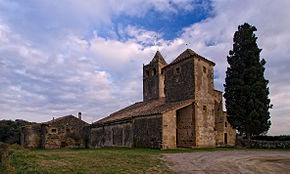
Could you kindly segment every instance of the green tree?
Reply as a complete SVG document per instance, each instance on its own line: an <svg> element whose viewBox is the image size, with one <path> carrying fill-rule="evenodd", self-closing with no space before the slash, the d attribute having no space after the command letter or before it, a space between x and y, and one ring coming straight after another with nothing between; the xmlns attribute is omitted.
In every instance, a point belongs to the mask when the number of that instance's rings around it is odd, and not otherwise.
<svg viewBox="0 0 290 174"><path fill-rule="evenodd" d="M35 124L36 123L26 121L24 120L16 119L15 121L9 120L0 120L0 142L4 142L9 144L13 144L15 143L19 144L20 142L20 137L21 127L27 125Z"/></svg>
<svg viewBox="0 0 290 174"><path fill-rule="evenodd" d="M235 32L233 40L233 50L230 50L227 59L229 66L226 71L225 88L224 96L227 102L225 102L228 116L228 120L232 126L249 139L254 135L258 135L267 132L271 126L269 109L271 108L269 96L268 80L265 80L264 75L266 61L264 59L260 60L260 53L263 49L258 48L256 41L258 40L253 31L257 31L256 27L246 23L239 26L237 31Z"/></svg>

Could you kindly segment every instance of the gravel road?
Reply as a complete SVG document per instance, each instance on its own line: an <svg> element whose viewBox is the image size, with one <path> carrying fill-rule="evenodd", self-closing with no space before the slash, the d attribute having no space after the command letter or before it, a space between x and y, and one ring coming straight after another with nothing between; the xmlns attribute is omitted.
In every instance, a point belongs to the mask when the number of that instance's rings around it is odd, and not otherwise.
<svg viewBox="0 0 290 174"><path fill-rule="evenodd" d="M234 150L232 151L226 151L204 152L179 153L173 154L165 154L162 158L166 163L171 170L178 173L208 174L222 174L226 173L233 174L241 174L239 173L248 174L271 174L275 173L284 174L290 174L290 151L254 151Z"/></svg>

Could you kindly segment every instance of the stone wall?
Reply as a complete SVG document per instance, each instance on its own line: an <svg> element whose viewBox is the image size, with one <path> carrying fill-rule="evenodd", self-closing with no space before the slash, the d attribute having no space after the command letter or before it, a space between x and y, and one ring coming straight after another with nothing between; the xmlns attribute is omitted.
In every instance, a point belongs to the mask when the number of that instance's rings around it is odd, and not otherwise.
<svg viewBox="0 0 290 174"><path fill-rule="evenodd" d="M149 64L143 67L143 95L144 101L148 101L150 100L157 99L159 96L159 75L158 77L159 72L158 63L154 63L156 64Z"/></svg>
<svg viewBox="0 0 290 174"><path fill-rule="evenodd" d="M176 111L177 123L177 136L176 141L177 147L184 147L189 148L196 147L196 138L195 123L194 104L187 106Z"/></svg>
<svg viewBox="0 0 290 174"><path fill-rule="evenodd" d="M176 64L174 64L169 66L164 69L165 76L165 80L164 82L165 86L165 90L166 100L168 102L180 101L190 99L194 99L194 75L193 73L194 63L193 59L188 59Z"/></svg>
<svg viewBox="0 0 290 174"><path fill-rule="evenodd" d="M227 133L227 144L224 144L230 146L235 146L236 144L236 130L232 128L232 127L228 121L227 120L227 115L225 111L223 114L223 115L225 119L225 124L227 124L227 126L225 128L225 133Z"/></svg>
<svg viewBox="0 0 290 174"><path fill-rule="evenodd" d="M170 110L170 111L163 113L162 122L162 128L163 126L162 135L162 149L176 149L176 110Z"/></svg>
<svg viewBox="0 0 290 174"><path fill-rule="evenodd" d="M46 148L50 149L55 148L85 148L87 143L87 128L88 124L85 122L73 116L67 116L62 118L56 119L45 123L41 123L29 126L23 127L21 133L21 143L24 147L35 148Z"/></svg>
<svg viewBox="0 0 290 174"><path fill-rule="evenodd" d="M92 127L89 134L89 148L113 147L133 147L133 139L132 124L130 120L126 122L114 124L110 124L96 127Z"/></svg>
<svg viewBox="0 0 290 174"><path fill-rule="evenodd" d="M214 87L213 89L213 65L207 61L196 56L194 60L195 88L195 97L196 129L196 147L215 147L216 145L214 127L215 129L214 101L213 98Z"/></svg>
<svg viewBox="0 0 290 174"><path fill-rule="evenodd" d="M156 99L163 97L165 97L164 90L164 75L163 75L161 70L165 65L158 62L154 62L147 65L143 66L143 99L144 101L148 101Z"/></svg>
<svg viewBox="0 0 290 174"><path fill-rule="evenodd" d="M237 147L254 148L263 149L267 149L284 148L290 148L290 141L272 141L254 140L250 140L238 138L237 141Z"/></svg>
<svg viewBox="0 0 290 174"><path fill-rule="evenodd" d="M225 123L224 125L225 120L223 116L222 103L222 92L216 91L215 90L213 95L214 99L214 108L215 122L216 140L216 146L224 146L224 133Z"/></svg>
<svg viewBox="0 0 290 174"><path fill-rule="evenodd" d="M22 127L21 131L20 140L20 144L25 147L32 148L39 148L41 145L41 126L40 124L37 124L33 125Z"/></svg>
<svg viewBox="0 0 290 174"><path fill-rule="evenodd" d="M162 116L163 115L159 114L158 115L143 117L138 117L134 118L133 123L133 135L134 147L140 147L156 149L161 149L162 147Z"/></svg>
<svg viewBox="0 0 290 174"><path fill-rule="evenodd" d="M107 123L103 125L99 124L100 125L92 125L89 135L89 148L112 147L142 147L147 148L162 149L162 114L157 115L153 115L149 116L139 117L132 118L122 122L117 122Z"/></svg>
<svg viewBox="0 0 290 174"><path fill-rule="evenodd" d="M52 121L51 121L47 124L43 124L43 129L45 132L43 135L43 141L44 139L42 146L49 149L56 148L85 148L86 146L86 142L84 134L84 127L89 125L84 122L72 116L73 117L68 117L63 119Z"/></svg>
<svg viewBox="0 0 290 174"><path fill-rule="evenodd" d="M213 95L215 104L214 105L215 124L216 136L216 145L217 147L228 146L235 146L236 137L236 133L235 129L232 128L230 124L227 120L227 116L225 112L223 112L222 93L223 92L217 91L215 90Z"/></svg>

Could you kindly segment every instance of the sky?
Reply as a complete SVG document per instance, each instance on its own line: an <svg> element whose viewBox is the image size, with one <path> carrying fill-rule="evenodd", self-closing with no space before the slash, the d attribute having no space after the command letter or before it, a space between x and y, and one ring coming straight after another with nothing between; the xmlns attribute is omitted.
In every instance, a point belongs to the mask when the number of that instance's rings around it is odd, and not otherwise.
<svg viewBox="0 0 290 174"><path fill-rule="evenodd" d="M91 123L129 105L142 100L142 65L150 62L158 49L166 60L168 64L187 48L191 49L216 63L215 70L215 88L224 92L223 86L227 64L226 57L232 48L233 35L238 26L246 22L257 27L258 46L262 48L261 57L267 61L265 75L269 82L270 98L274 108L270 110L272 125L268 135L281 135L290 134L290 57L290 0L284 0L148 0L85 0L0 0L0 119L21 119L38 122L47 121L62 116L82 112L84 121Z"/></svg>

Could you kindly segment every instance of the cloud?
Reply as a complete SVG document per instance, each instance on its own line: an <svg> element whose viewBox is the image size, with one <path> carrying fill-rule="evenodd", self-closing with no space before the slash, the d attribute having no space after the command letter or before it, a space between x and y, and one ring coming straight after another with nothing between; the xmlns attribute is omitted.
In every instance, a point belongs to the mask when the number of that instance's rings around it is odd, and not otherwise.
<svg viewBox="0 0 290 174"><path fill-rule="evenodd" d="M75 113L81 110L84 114L84 119L90 122L105 116L113 111L142 99L142 77L141 73L142 67L142 63L148 62L154 53L154 48L144 46L135 42L136 38L123 42L115 40L107 40L96 35L91 40L83 40L76 35L70 34L64 36L62 40L56 40L56 42L59 52L45 52L39 49L34 48L30 42L11 30L7 25L0 24L0 34L1 32L0 42L3 43L0 47L0 71L4 76L0 76L0 98L2 110L1 118L9 115L10 118L14 118L20 114L25 116L23 119L34 121L45 121L53 116L57 116ZM40 115L30 117L36 113Z"/></svg>
<svg viewBox="0 0 290 174"><path fill-rule="evenodd" d="M263 50L261 54L267 61L265 75L270 81L270 96L275 107L271 111L272 127L269 134L289 134L289 96L284 92L289 90L290 83L288 83L290 46L289 20L290 16L288 10L290 6L287 0L273 1L268 0L244 1L219 0L209 1L170 0L126 1L111 0L104 2L95 0L87 1L73 1L67 0L59 2L30 0L25 2L19 1L0 1L0 108L3 114L1 118L14 118L18 115L32 121L42 121L49 120L53 116L58 116L75 113L82 111L86 120L90 122L137 101L142 99L142 64L148 63L158 48L168 63L186 49L187 45L199 54L216 62L215 73L215 88L222 91L227 64L226 59L228 52L232 47L232 39L238 25L248 22L257 27L258 44ZM120 25L112 30L112 19L120 15L144 18L149 11L157 11L165 15L191 11L200 6L212 10L210 16L200 22L194 23L180 31L180 36L171 40L162 39L163 33L156 39L157 31L147 30L134 24L127 26ZM110 37L104 37L99 34L103 25Z"/></svg>
<svg viewBox="0 0 290 174"><path fill-rule="evenodd" d="M259 47L264 49L262 50L261 57L266 59L266 79L270 80L270 97L275 107L271 112L272 119L273 124L270 131L270 134L279 134L279 132L285 134L290 134L288 129L289 125L286 120L289 120L289 109L290 101L286 99L287 94L285 93L290 85L288 78L288 74L290 73L288 66L290 64L289 59L290 49L286 46L290 44L290 35L289 31L290 25L289 19L290 15L288 11L290 4L286 1L252 1L248 0L244 1L213 1L213 7L215 15L199 23L195 23L189 27L185 28L181 38L186 42L191 44L191 48L200 54L216 62L215 73L215 85L218 90L223 90L226 67L227 67L226 58L230 49L232 49L232 40L234 32L237 30L237 26L243 24L244 22L248 22L258 28L257 34ZM277 121L280 119L286 121L282 124L283 121Z"/></svg>

